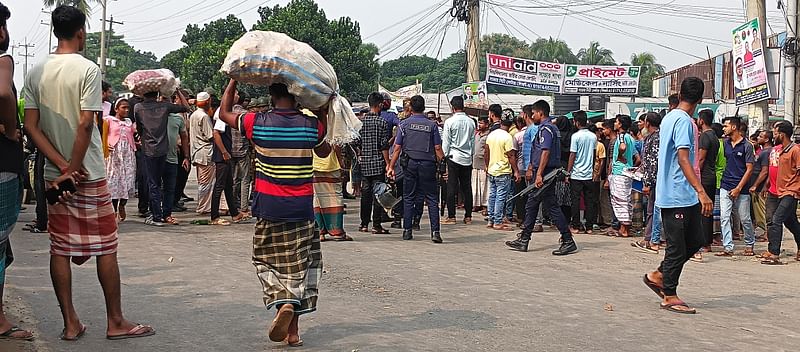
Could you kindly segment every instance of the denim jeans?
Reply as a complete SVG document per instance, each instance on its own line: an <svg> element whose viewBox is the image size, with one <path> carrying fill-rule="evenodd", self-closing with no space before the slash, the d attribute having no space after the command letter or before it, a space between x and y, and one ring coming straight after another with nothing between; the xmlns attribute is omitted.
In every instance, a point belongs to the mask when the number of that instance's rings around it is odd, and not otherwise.
<svg viewBox="0 0 800 352"><path fill-rule="evenodd" d="M749 194L741 194L734 200L729 197L729 191L724 189L720 189L720 218L722 230L723 244L725 251L732 252L734 248L732 225L733 208L736 207L739 216L744 230L744 238L746 246L752 248L755 243L755 234L750 214L750 206L751 202Z"/></svg>
<svg viewBox="0 0 800 352"><path fill-rule="evenodd" d="M513 196L515 187L515 183L512 176L511 180L508 185L507 190L506 199L510 198ZM513 202L512 204L507 204L507 207L504 208L505 214L505 218L509 219L513 218L514 206Z"/></svg>
<svg viewBox="0 0 800 352"><path fill-rule="evenodd" d="M780 198L776 208L774 212L772 221L768 230L769 247L768 248L770 253L777 256L780 255L781 247L783 236L783 225L793 234L796 243L800 249L800 224L797 219L796 212L798 200L791 196L785 196Z"/></svg>
<svg viewBox="0 0 800 352"><path fill-rule="evenodd" d="M150 210L152 213L153 220L157 222L164 222L164 216L162 202L163 193L162 190L162 181L164 178L164 173L167 164L166 160L166 156L156 157L152 157L144 156L146 175L147 173L147 182L149 190L149 200Z"/></svg>
<svg viewBox="0 0 800 352"><path fill-rule="evenodd" d="M167 162L164 169L162 183L163 181L163 205L162 210L164 219L172 216L172 210L175 203L176 193L176 183L178 176L178 171L179 165Z"/></svg>
<svg viewBox="0 0 800 352"><path fill-rule="evenodd" d="M507 200L509 188L512 183L512 176L509 174L505 175L495 176L488 175L489 184L488 209L487 211L490 225L503 224L503 218L505 211L506 200Z"/></svg>
<svg viewBox="0 0 800 352"><path fill-rule="evenodd" d="M655 187L651 187L647 204L647 223L645 233L645 240L646 240L653 244L659 244L660 242L662 227L661 212L659 207L655 206L656 196L656 191Z"/></svg>

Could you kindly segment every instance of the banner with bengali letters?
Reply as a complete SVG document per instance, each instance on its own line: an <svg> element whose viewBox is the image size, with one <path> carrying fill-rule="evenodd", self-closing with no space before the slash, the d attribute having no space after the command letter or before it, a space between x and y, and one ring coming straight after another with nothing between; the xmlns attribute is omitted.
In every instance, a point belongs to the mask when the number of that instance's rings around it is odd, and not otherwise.
<svg viewBox="0 0 800 352"><path fill-rule="evenodd" d="M491 84L546 92L559 93L561 92L564 75L564 64L537 61L487 53L487 64L486 83Z"/></svg>
<svg viewBox="0 0 800 352"><path fill-rule="evenodd" d="M584 65L567 65L563 88L563 94L587 94L610 95L637 95L639 86L640 66L606 66Z"/></svg>
<svg viewBox="0 0 800 352"><path fill-rule="evenodd" d="M758 17L732 30L733 47L732 52L735 101L736 106L742 106L768 99L770 95L765 59Z"/></svg>

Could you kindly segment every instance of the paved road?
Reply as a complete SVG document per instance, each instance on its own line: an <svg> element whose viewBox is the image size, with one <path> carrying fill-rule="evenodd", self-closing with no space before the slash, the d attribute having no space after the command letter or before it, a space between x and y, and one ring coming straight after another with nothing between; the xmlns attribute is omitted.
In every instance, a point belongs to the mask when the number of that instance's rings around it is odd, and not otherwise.
<svg viewBox="0 0 800 352"><path fill-rule="evenodd" d="M778 267L764 267L750 258L708 259L704 264L688 263L680 290L681 296L700 310L697 316L682 316L658 309L659 300L641 282L641 274L655 267L661 257L635 251L626 240L584 235L577 237L581 252L561 259L549 255L558 241L555 233L538 234L532 243L532 253L506 251L502 242L514 234L487 231L481 224L447 226L443 232L445 244L433 246L421 232L413 242L400 242L397 229L390 235L357 234L357 202L350 201L346 224L356 242L322 244L325 268L318 311L300 321L306 351L796 351L800 337L796 322L800 312L800 262ZM26 328L34 330L39 340L26 344L0 343L0 351L282 351L284 347L268 341L264 330L273 313L263 310L259 284L250 261L252 225L237 225L225 228L189 225L160 229L144 226L139 218L121 224L119 258L122 275L124 308L130 320L154 325L159 333L153 338L113 342L104 340L104 310L102 294L91 263L73 269L76 308L89 329L86 337L75 344L58 341L62 323L48 274L48 237L21 232L18 228L33 217L31 209L23 213L12 239L17 260L8 273L6 299L9 312ZM787 237L786 247L793 256L796 247ZM180 216L187 221L193 214Z"/></svg>

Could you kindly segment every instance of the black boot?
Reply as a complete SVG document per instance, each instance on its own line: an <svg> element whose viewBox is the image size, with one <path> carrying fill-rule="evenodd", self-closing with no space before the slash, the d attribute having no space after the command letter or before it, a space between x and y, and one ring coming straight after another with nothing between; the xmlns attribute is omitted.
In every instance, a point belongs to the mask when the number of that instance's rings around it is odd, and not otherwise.
<svg viewBox="0 0 800 352"><path fill-rule="evenodd" d="M527 252L529 243L529 240L527 240L520 238L515 239L517 240L510 241L506 241L505 244L513 250L523 252Z"/></svg>
<svg viewBox="0 0 800 352"><path fill-rule="evenodd" d="M431 234L431 241L438 244L442 243L442 239L439 231L433 231Z"/></svg>
<svg viewBox="0 0 800 352"><path fill-rule="evenodd" d="M576 252L578 248L574 240L570 240L565 242L561 242L561 243L560 247L552 252L553 255L560 256L568 255Z"/></svg>
<svg viewBox="0 0 800 352"><path fill-rule="evenodd" d="M411 240L413 239L412 230L404 230L403 233L403 240Z"/></svg>

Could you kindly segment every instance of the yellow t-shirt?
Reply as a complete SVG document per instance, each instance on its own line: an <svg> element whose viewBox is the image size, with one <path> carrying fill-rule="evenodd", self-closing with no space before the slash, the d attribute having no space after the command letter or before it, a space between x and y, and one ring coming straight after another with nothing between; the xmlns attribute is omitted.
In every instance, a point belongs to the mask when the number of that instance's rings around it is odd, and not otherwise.
<svg viewBox="0 0 800 352"><path fill-rule="evenodd" d="M488 135L486 142L486 145L489 149L489 165L487 171L489 175L494 176L508 175L514 173L507 155L508 152L513 150L513 137L506 131L502 129L497 129Z"/></svg>
<svg viewBox="0 0 800 352"><path fill-rule="evenodd" d="M53 146L68 162L71 158L73 145L77 134L81 111L102 112L102 80L99 67L79 54L50 54L47 59L33 67L25 78L25 82L22 94L26 102L26 109L36 109L39 113L39 127ZM91 130L90 144L83 161L83 166L88 172L87 182L105 178L104 158L100 132L94 125ZM44 178L48 180L55 180L62 172L46 158Z"/></svg>
<svg viewBox="0 0 800 352"><path fill-rule="evenodd" d="M317 156L316 152L313 153L313 170L321 172L331 172L339 170L341 168L335 153L333 150L327 157L323 158Z"/></svg>

